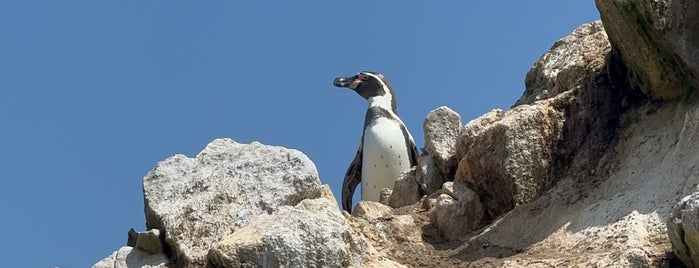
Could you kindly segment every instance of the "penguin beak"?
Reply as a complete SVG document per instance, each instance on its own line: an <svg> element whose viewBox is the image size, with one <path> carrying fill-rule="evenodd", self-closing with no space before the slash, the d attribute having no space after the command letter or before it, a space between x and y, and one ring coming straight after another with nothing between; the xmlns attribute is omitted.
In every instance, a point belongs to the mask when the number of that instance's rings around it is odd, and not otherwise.
<svg viewBox="0 0 699 268"><path fill-rule="evenodd" d="M355 81L355 77L339 77L335 79L333 83L335 87L348 87Z"/></svg>

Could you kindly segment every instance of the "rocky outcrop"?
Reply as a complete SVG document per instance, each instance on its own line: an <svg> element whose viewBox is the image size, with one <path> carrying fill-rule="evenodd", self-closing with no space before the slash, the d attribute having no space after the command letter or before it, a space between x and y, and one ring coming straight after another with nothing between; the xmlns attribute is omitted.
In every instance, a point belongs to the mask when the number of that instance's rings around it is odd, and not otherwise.
<svg viewBox="0 0 699 268"><path fill-rule="evenodd" d="M627 67L627 71L623 75L624 79L630 84L652 98L658 100L671 100L684 96L699 88L699 4L695 1L673 0L641 0L631 1L595 0L599 10L610 40L615 50L615 56Z"/></svg>
<svg viewBox="0 0 699 268"><path fill-rule="evenodd" d="M573 166L588 167L595 164L587 162L599 160L593 155L580 155L588 147L596 147L601 154L613 141L613 135L621 108L620 93L609 90L610 84L604 63L610 49L604 30L600 22L580 26L571 35L558 41L533 67L527 76L527 89L514 108L508 111L494 110L468 123L461 134L457 150L460 159L454 181L466 184L480 196L484 206L486 220L492 220L515 207L530 202L551 188L566 173L575 172ZM576 157L586 160L577 161Z"/></svg>
<svg viewBox="0 0 699 268"><path fill-rule="evenodd" d="M557 41L531 68L527 73L525 80L526 89L522 96L516 102L514 106L532 103L557 96L562 93L583 86L584 82L605 67L606 57L610 50L610 45L604 28L600 22L589 24L577 28L569 35Z"/></svg>
<svg viewBox="0 0 699 268"><path fill-rule="evenodd" d="M205 257L212 245L248 225L258 216L272 214L285 205L293 206L305 199L318 197L320 193L320 182L314 164L300 152L280 147L266 146L259 143L240 144L228 139L219 139L212 142L194 158L176 155L161 162L144 177L143 184L146 212L146 228L164 231L164 240L171 256L177 265L185 266L189 265L202 266L206 263Z"/></svg>
<svg viewBox="0 0 699 268"><path fill-rule="evenodd" d="M298 151L255 143L242 145L227 139L215 140L194 159L179 155L164 160L143 179L148 232L131 232L128 245L99 263L95 267L142 265L148 267L179 266L242 267L259 266L418 267L609 267L674 266L680 262L694 267L699 236L696 203L699 180L699 101L690 88L696 88L696 20L696 4L690 1L615 1L597 0L611 43L600 21L583 25L558 42L533 65L526 78L526 91L510 110L494 110L463 125L457 112L443 106L431 112L425 120L425 148L415 169L398 181L392 192L386 191L381 203L362 201L351 215L340 210L328 188L321 185L313 164ZM636 56L629 44L638 44L640 48ZM426 189L425 197L415 194Z"/></svg>
<svg viewBox="0 0 699 268"><path fill-rule="evenodd" d="M145 176L143 182L148 232L129 231L128 245L96 264L96 267L161 267L168 265L179 267L346 267L381 265L400 267L401 265L386 258L372 246L364 236L356 234L341 212L330 189L320 184L315 166L303 153L294 150L257 143L241 144L229 139L216 139L194 158L176 155L161 162Z"/></svg>

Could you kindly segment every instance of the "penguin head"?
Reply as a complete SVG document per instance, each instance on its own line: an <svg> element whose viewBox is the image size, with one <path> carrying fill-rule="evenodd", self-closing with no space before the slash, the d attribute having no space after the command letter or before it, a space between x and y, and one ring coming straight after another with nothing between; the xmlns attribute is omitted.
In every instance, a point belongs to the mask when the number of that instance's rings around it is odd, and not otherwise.
<svg viewBox="0 0 699 268"><path fill-rule="evenodd" d="M367 71L363 71L356 74L356 75L349 77L339 77L334 80L334 85L337 87L345 87L353 90L366 99L371 102L374 100L381 103L388 102L389 107L385 107L396 111L396 104L395 95L392 87L381 73Z"/></svg>

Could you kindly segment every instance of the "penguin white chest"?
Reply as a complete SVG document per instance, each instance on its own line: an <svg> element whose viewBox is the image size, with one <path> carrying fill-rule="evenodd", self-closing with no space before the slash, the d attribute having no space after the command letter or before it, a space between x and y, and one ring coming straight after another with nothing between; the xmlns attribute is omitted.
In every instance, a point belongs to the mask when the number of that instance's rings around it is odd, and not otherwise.
<svg viewBox="0 0 699 268"><path fill-rule="evenodd" d="M396 180L411 168L407 145L399 122L386 118L377 118L371 125L367 126L364 132L362 163L362 200L379 201L380 191L384 188L392 189Z"/></svg>

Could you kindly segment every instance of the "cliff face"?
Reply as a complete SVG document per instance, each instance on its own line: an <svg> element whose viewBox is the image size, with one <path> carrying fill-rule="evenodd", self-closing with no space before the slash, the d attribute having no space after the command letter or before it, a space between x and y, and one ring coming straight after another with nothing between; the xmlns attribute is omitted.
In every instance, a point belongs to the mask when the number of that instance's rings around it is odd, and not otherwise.
<svg viewBox="0 0 699 268"><path fill-rule="evenodd" d="M176 155L163 161L143 179L148 233L130 232L128 244L94 267L246 267L271 266L392 267L505 266L509 267L592 266L669 266L682 262L690 266L699 263L699 227L699 192L694 192L699 181L699 104L695 92L699 85L699 26L697 3L690 1L628 1L596 0L603 21L583 25L559 41L533 65L526 78L526 91L510 110L494 110L463 125L459 114L446 107L439 108L427 115L424 126L426 147L416 169L398 181L386 203L359 202L353 215L341 213L330 190L321 184L312 162L298 151L258 144L240 144L228 139L215 140L194 159ZM418 185L428 191L426 196L411 196Z"/></svg>

